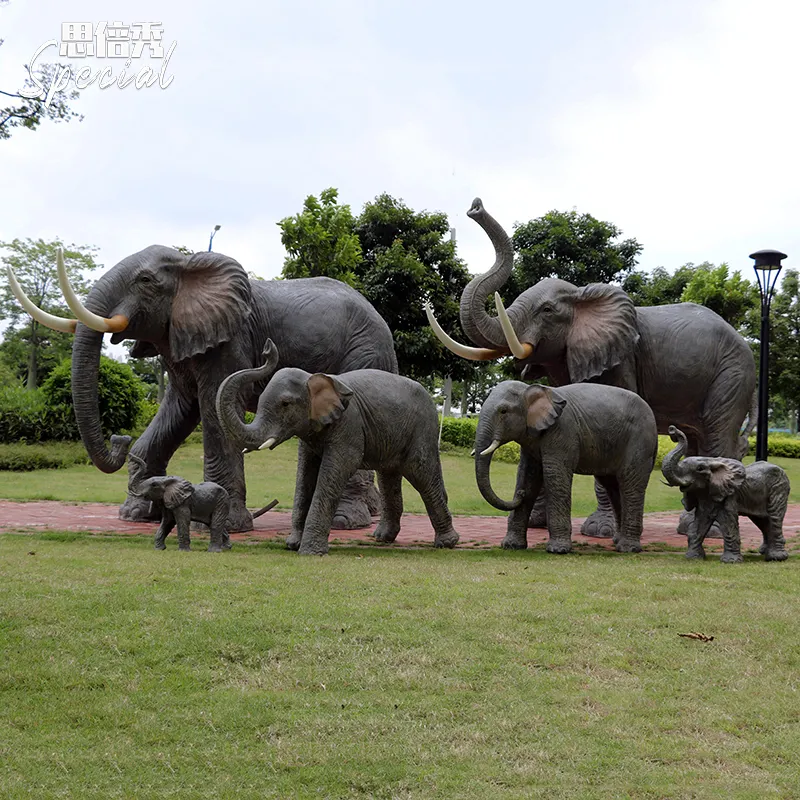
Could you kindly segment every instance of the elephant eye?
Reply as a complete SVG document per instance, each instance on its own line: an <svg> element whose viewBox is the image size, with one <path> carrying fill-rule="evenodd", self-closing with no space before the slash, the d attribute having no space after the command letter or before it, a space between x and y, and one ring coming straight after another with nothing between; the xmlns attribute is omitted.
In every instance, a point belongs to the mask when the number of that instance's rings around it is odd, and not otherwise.
<svg viewBox="0 0 800 800"><path fill-rule="evenodd" d="M281 406L284 407L288 407L291 405L291 401L287 399L285 399L281 401Z"/></svg>
<svg viewBox="0 0 800 800"><path fill-rule="evenodd" d="M499 413L501 414L505 414L507 413L507 409L503 407L499 409Z"/></svg>
<svg viewBox="0 0 800 800"><path fill-rule="evenodd" d="M549 304L544 304L540 309L540 313L552 313L553 309Z"/></svg>

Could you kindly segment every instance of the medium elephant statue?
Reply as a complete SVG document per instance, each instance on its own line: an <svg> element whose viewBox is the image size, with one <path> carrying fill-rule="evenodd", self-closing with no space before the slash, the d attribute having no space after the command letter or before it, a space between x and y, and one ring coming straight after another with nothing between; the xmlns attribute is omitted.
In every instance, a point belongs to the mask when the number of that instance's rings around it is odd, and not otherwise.
<svg viewBox="0 0 800 800"><path fill-rule="evenodd" d="M229 495L223 487L213 482L194 484L178 476L159 476L141 477L146 468L145 461L132 454L131 459L133 482L130 490L136 496L159 505L162 512L161 523L155 535L154 549L162 550L166 549L165 539L176 525L179 550L190 551L190 522L195 521L208 525L210 532L209 552L219 552L231 548L230 539L226 526L230 503Z"/></svg>
<svg viewBox="0 0 800 800"><path fill-rule="evenodd" d="M437 323L429 305L426 309L429 321L440 340L455 353L467 359L484 360L513 355L523 380L546 376L553 386L593 381L635 391L652 407L659 433L665 433L673 422L689 432L689 449L694 454L739 458L747 451L747 437L756 420L756 374L753 353L744 339L714 311L692 303L636 308L621 287L596 283L581 288L560 279L548 278L523 291L506 311L498 293L513 271L513 246L505 231L476 198L467 214L485 230L495 248L496 262L488 272L473 279L461 294L460 317L463 329L477 347L467 347L450 338ZM614 524L611 508L601 489L598 493L599 507L583 528L588 535L612 535ZM493 293L498 317L487 314L486 301ZM747 429L740 435L746 417Z"/></svg>
<svg viewBox="0 0 800 800"><path fill-rule="evenodd" d="M249 451L272 449L293 436L299 437L298 475L288 547L304 554L327 554L328 539L336 501L350 478L359 468L376 470L382 499L382 515L374 535L379 542L394 542L400 529L402 509L402 478L406 478L422 497L435 532L435 547L453 547L459 542L448 506L438 449L438 419L434 402L422 386L411 379L376 370L358 370L336 375L309 372L295 368L283 368L272 374L280 360L274 343L267 341L264 350L265 364L258 370L245 370L229 376L220 387L217 399L217 414L230 440ZM254 420L249 425L242 422L236 400L245 386L273 375L261 394Z"/></svg>
<svg viewBox="0 0 800 800"><path fill-rule="evenodd" d="M342 282L325 278L273 281L251 280L238 261L219 253L203 252L188 256L169 247L151 246L122 260L96 282L84 303L74 294L59 256L58 273L62 292L77 320L62 319L41 311L25 295L9 269L10 285L25 309L43 325L75 334L72 368L72 395L78 427L89 456L97 467L108 474L122 468L131 438L113 436L110 453L103 438L98 407L98 365L104 333L110 332L112 344L133 339L132 357L162 356L170 381L157 414L130 451L146 464L141 477L166 475L167 464L179 445L202 421L205 479L222 485L230 496L229 531L252 530L252 516L247 509L243 457L240 449L224 436L216 414L215 399L220 384L230 373L259 365L263 343L270 336L280 347L281 366L297 366L312 371L339 372L367 368L398 372L392 334L384 320L364 297ZM335 521L338 528L359 527L369 523L370 513L362 492L339 507ZM119 517L132 520L146 518L150 505L130 491ZM238 409L255 411L263 382L235 399Z"/></svg>
<svg viewBox="0 0 800 800"><path fill-rule="evenodd" d="M522 549L527 547L528 518L540 491L546 490L548 537L547 552L566 553L571 550L571 496L573 473L594 475L609 495L619 531L615 538L616 550L623 552L640 552L645 493L657 452L658 440L653 412L641 397L632 392L614 387L588 384L577 384L554 388L506 380L492 390L481 409L475 440L475 467L477 484L483 496L493 507L511 512L503 548ZM510 502L500 499L491 487L490 474L492 455L499 446L511 441L519 442L521 452L514 499Z"/></svg>
<svg viewBox="0 0 800 800"><path fill-rule="evenodd" d="M767 561L781 561L788 558L782 528L790 491L790 482L784 470L777 465L766 462L756 462L746 467L738 460L695 456L685 457L688 451L687 436L675 426L670 426L669 435L678 445L663 458L662 472L669 485L681 488L685 509L695 511L695 517L687 532L688 540L687 558L705 558L703 542L714 524L720 527L723 540L722 562L742 562L738 516L746 516L762 531L763 541L759 551Z"/></svg>

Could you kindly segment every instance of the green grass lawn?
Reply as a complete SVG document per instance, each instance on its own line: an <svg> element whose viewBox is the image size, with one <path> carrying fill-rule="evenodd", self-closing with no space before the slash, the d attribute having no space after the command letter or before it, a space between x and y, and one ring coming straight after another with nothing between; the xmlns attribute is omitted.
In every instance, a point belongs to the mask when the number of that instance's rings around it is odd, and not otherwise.
<svg viewBox="0 0 800 800"><path fill-rule="evenodd" d="M44 499L68 501L122 503L125 497L127 482L126 468L112 475L102 473L92 466L82 465L58 470L38 470L24 473L0 472L0 498L26 500ZM296 440L290 440L273 451L249 454L245 457L249 506L255 509L275 498L279 499L279 509L291 509L294 490L297 450ZM465 451L456 453L443 453L442 464L452 513L466 515L503 515L483 500L477 489L474 476L474 464ZM203 455L201 443L193 442L180 447L170 465L170 472L196 482L203 480ZM661 473L655 470L651 478L646 501L646 511L680 510L680 491L663 485ZM586 516L595 509L592 477L575 475L573 494L573 515ZM493 484L500 495L508 499L512 498L515 483L516 465L496 461L492 467ZM771 458L787 471L793 487L790 502L800 502L800 459ZM404 486L405 511L424 514L424 506L418 494L405 481Z"/></svg>
<svg viewBox="0 0 800 800"><path fill-rule="evenodd" d="M53 534L0 536L0 798L482 798L796 798L800 768L800 630L797 621L800 557L770 565L751 555L741 566L687 562L673 553L549 556L540 549L525 552L337 549L325 559L303 558L269 544L243 545L224 555L153 551L149 538ZM678 637L691 630L715 636L709 644Z"/></svg>

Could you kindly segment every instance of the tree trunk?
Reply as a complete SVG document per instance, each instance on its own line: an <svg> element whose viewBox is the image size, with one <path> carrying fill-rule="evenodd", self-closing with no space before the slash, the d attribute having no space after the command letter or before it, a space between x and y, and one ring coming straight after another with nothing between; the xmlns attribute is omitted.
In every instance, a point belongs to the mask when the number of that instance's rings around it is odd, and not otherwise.
<svg viewBox="0 0 800 800"><path fill-rule="evenodd" d="M28 360L28 367L26 387L29 390L36 390L38 383L38 338L37 333L39 324L32 320L31 325L31 336Z"/></svg>
<svg viewBox="0 0 800 800"><path fill-rule="evenodd" d="M461 417L466 418L468 410L469 393L471 386L471 382L467 379L465 379L462 384L461 411Z"/></svg>
<svg viewBox="0 0 800 800"><path fill-rule="evenodd" d="M443 409L442 416L447 417L451 415L452 392L453 384L451 376L449 375L444 379L443 390Z"/></svg>

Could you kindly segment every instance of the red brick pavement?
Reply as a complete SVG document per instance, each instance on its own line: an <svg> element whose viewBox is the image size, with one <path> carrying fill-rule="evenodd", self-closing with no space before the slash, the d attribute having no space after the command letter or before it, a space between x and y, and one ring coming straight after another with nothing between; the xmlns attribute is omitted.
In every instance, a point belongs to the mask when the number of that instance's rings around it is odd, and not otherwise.
<svg viewBox="0 0 800 800"><path fill-rule="evenodd" d="M19 502L0 500L0 532L34 532L44 530L105 532L136 534L153 534L157 526L153 523L135 523L118 520L118 506L105 504L71 504L54 501ZM506 517L455 517L454 526L461 536L459 546L472 548L498 546L505 535ZM664 544L682 548L686 547L686 539L675 532L679 514L670 512L646 514L642 542L644 547ZM255 531L232 535L233 541L261 540L286 537L291 529L290 513L272 511L255 520ZM433 540L433 530L426 515L404 514L396 546L430 545ZM374 518L372 527L353 531L331 531L331 543L369 543L369 537L378 521ZM789 506L784 525L786 541L800 537L800 504ZM743 549L759 547L762 535L748 519L740 518ZM611 548L611 541L585 537L579 534L582 519L573 520L573 542ZM533 528L527 535L530 547L547 540L547 531ZM721 540L706 540L707 550L721 549Z"/></svg>

